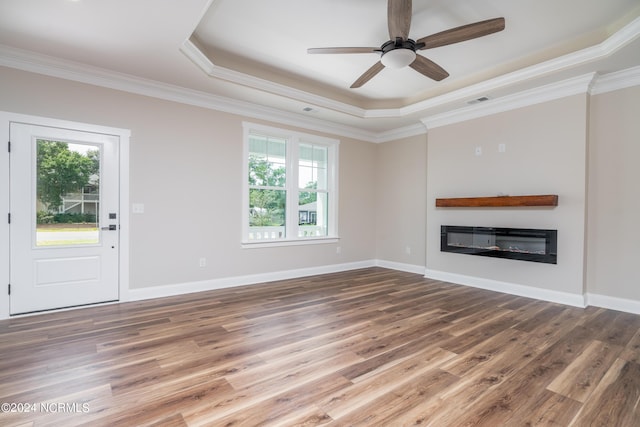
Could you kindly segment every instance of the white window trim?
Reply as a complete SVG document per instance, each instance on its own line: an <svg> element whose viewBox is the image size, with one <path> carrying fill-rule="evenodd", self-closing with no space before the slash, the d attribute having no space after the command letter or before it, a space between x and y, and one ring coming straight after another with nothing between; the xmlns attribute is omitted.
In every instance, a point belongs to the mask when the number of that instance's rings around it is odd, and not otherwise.
<svg viewBox="0 0 640 427"><path fill-rule="evenodd" d="M246 248L259 248L281 246L333 243L339 241L338 230L338 165L339 140L305 133L248 122L243 122L243 143L242 216L242 226L241 247ZM249 241L249 191L248 174L249 136L251 132L257 132L285 139L287 144L287 170L291 175L287 174L287 206L297 206L298 183L297 176L298 143L305 142L328 146L328 186L329 190L328 225L327 236L319 237L297 237L298 221L298 215L287 215L287 238L275 240Z"/></svg>

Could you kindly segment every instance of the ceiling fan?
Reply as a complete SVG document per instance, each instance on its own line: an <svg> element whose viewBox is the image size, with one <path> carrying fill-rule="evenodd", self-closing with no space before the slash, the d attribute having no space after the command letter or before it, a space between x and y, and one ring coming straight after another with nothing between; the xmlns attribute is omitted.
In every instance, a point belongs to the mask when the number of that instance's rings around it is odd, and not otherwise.
<svg viewBox="0 0 640 427"><path fill-rule="evenodd" d="M434 62L423 56L417 55L416 51L444 46L480 37L501 31L505 28L505 21L503 17L491 19L453 28L421 38L416 41L408 38L411 23L412 7L412 0L388 0L388 25L390 40L384 43L379 47L341 47L309 48L307 52L311 54L345 54L376 53L381 55L381 59L364 73L352 84L350 88L358 88L366 83L386 67L393 68L403 68L407 65L422 74L436 81L440 81L449 76L448 72Z"/></svg>

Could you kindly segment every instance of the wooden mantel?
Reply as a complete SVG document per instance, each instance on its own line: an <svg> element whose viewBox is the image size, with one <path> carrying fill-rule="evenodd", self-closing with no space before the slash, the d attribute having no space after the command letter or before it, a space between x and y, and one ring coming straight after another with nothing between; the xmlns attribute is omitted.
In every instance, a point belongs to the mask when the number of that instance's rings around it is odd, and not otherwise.
<svg viewBox="0 0 640 427"><path fill-rule="evenodd" d="M436 207L524 207L531 206L538 207L543 206L552 207L558 205L558 195L527 195L523 196L505 196L483 197L449 198L436 198Z"/></svg>

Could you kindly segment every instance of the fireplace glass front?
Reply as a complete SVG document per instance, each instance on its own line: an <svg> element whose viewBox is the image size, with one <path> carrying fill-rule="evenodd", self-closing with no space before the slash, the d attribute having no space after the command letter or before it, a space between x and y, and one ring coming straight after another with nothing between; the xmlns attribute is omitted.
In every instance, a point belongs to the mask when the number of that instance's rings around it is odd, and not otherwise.
<svg viewBox="0 0 640 427"><path fill-rule="evenodd" d="M543 263L557 264L557 230L531 229L462 226L452 226L446 225L441 227L441 251L474 255L504 258Z"/></svg>

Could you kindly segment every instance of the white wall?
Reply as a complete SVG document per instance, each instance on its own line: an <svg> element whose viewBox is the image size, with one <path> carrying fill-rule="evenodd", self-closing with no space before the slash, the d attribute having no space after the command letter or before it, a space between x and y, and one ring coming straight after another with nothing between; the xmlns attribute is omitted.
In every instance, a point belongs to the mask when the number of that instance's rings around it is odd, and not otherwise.
<svg viewBox="0 0 640 427"><path fill-rule="evenodd" d="M427 275L514 292L523 291L531 295L580 305L584 286L584 240L586 199L587 95L577 95L433 129L428 132L427 179L427 252L426 257ZM440 225L454 225L558 229L558 265L440 252ZM495 196L501 194L516 195L559 194L559 206L554 208L435 208L435 198L453 197ZM505 144L506 151L502 153L498 151L499 144ZM475 147L481 147L482 155L476 155Z"/></svg>

